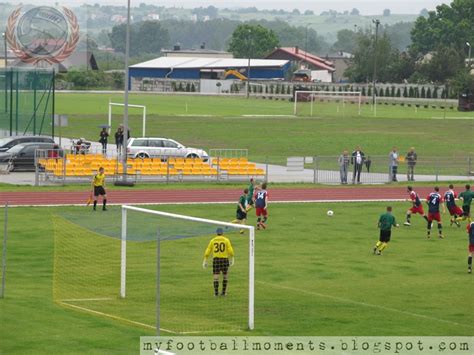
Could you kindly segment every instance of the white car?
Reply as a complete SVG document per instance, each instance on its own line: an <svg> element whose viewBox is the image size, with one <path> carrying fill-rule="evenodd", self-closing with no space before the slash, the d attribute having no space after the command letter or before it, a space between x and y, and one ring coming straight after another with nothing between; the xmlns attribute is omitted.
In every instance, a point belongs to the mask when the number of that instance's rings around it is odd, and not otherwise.
<svg viewBox="0 0 474 355"><path fill-rule="evenodd" d="M133 158L147 158L160 157L164 159L171 157L198 158L202 159L206 162L209 158L208 153L201 149L186 147L178 142L167 138L129 138L127 146L127 156Z"/></svg>

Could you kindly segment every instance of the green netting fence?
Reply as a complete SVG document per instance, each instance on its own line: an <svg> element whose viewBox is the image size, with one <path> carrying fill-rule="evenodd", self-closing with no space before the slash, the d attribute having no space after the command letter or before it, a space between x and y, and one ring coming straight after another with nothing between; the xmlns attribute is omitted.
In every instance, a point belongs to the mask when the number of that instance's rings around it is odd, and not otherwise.
<svg viewBox="0 0 474 355"><path fill-rule="evenodd" d="M55 82L54 70L10 68L5 69L0 69L0 132L7 136L31 134L36 135L49 135L54 136Z"/></svg>

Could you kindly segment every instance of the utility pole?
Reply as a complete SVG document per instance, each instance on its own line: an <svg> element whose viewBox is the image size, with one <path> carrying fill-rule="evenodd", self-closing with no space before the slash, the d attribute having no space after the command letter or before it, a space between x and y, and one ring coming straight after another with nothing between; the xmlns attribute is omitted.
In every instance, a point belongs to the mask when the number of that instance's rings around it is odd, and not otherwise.
<svg viewBox="0 0 474 355"><path fill-rule="evenodd" d="M126 184L127 182L127 151L129 126L128 121L128 116L129 112L128 108L129 100L129 63L130 41L130 18L131 20L130 11L130 0L127 0L127 14L126 37L125 64L125 74L124 97L124 106L123 129L124 129L123 136L122 154L123 176L123 183Z"/></svg>
<svg viewBox="0 0 474 355"><path fill-rule="evenodd" d="M377 70L377 53L378 33L378 29L380 24L380 20L376 19L372 20L376 27L375 30L375 35L374 50L373 55L374 59L373 78L373 86L372 101L375 109L376 99L376 90Z"/></svg>

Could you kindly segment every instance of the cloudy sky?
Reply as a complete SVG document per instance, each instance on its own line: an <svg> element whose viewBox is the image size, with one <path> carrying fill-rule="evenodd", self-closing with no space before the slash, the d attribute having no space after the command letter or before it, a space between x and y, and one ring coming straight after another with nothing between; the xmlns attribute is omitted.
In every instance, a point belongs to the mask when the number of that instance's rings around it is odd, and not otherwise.
<svg viewBox="0 0 474 355"><path fill-rule="evenodd" d="M394 13L403 13L418 14L421 9L426 8L430 10L435 9L436 6L443 3L449 3L452 1L422 0L321 0L295 0L291 1L285 0L187 0L132 0L132 7L144 2L158 5L171 6L195 7L212 5L218 7L247 7L254 6L261 9L265 8L270 9L290 9L297 8L301 10L309 9L319 13L326 10L331 9L339 11L350 10L355 7L360 10L362 14L380 14L387 7ZM84 3L88 3L92 4L97 3L103 4L126 5L127 0L64 0L60 1L56 0L23 0L22 3L47 4L54 4L56 1L65 6L78 5ZM14 2L17 0L10 0Z"/></svg>

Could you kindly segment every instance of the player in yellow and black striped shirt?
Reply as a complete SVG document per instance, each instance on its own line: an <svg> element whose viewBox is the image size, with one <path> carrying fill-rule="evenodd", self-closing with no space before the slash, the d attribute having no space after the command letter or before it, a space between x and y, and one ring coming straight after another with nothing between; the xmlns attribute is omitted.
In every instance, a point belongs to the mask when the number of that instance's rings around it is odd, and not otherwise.
<svg viewBox="0 0 474 355"><path fill-rule="evenodd" d="M103 211L107 211L106 205L107 201L107 197L105 189L105 179L104 168L100 166L99 170L98 174L97 174L93 177L92 184L94 195L94 201L93 210L96 210L97 201L99 195L102 195L103 199Z"/></svg>
<svg viewBox="0 0 474 355"><path fill-rule="evenodd" d="M228 276L228 272L229 266L232 266L234 262L234 252L230 240L223 236L223 229L221 228L216 229L217 236L212 239L208 245L205 251L203 263L203 268L207 267L207 260L212 253L213 259L213 277L214 293L217 298L219 292L219 278L221 271L223 275L222 297L226 295Z"/></svg>

